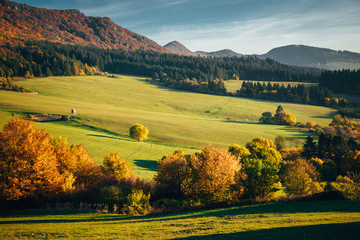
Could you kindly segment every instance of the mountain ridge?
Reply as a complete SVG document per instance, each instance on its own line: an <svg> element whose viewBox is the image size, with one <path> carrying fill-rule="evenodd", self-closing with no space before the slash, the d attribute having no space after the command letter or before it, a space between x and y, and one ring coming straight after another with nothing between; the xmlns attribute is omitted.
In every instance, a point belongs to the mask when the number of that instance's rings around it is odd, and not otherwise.
<svg viewBox="0 0 360 240"><path fill-rule="evenodd" d="M323 68L321 69L335 70L347 68L352 69L360 69L360 53L353 52L344 50L344 51L330 49L296 44L277 47L264 54L243 55L235 52L230 49L225 49L212 52L200 51L192 52L179 42L174 41L169 43L176 42L178 48L168 48L168 43L165 47L171 52L180 54L184 54L203 57L215 57L219 58L224 57L235 57L254 56L263 59L269 58L284 64L304 67Z"/></svg>
<svg viewBox="0 0 360 240"><path fill-rule="evenodd" d="M165 52L169 51L153 41L139 34L133 32L116 24L109 17L97 17L87 16L78 10L71 9L69 10L56 10L34 7L6 0L0 0L0 44L18 44L18 43L31 40L36 41L47 41L65 44L71 44L113 49L136 50L138 49Z"/></svg>
<svg viewBox="0 0 360 240"><path fill-rule="evenodd" d="M256 55L262 59L270 58L282 63L300 66L321 68L330 69L340 69L336 67L336 63L348 63L349 67L352 63L354 66L358 65L360 69L360 53L345 51L336 50L325 48L316 47L304 45L297 45L293 44L279 47L271 49L268 53L261 55Z"/></svg>

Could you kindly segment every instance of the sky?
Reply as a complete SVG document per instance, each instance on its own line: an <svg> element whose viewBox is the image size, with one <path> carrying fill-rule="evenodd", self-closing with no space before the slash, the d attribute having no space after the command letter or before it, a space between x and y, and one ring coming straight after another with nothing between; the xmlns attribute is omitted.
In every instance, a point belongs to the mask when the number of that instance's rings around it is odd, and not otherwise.
<svg viewBox="0 0 360 240"><path fill-rule="evenodd" d="M300 44L337 50L346 50L360 53L360 0L99 0L13 0L33 6L54 9L77 9L89 16L110 17L115 23L132 31L147 37L162 45L175 40L180 42L192 51L215 51L223 49L229 49L242 54L263 54L276 47L293 44Z"/></svg>

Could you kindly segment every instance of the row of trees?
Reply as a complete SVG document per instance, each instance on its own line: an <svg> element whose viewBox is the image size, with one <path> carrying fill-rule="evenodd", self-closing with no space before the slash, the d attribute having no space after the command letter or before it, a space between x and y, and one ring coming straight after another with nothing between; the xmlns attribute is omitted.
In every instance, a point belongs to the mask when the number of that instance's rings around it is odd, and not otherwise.
<svg viewBox="0 0 360 240"><path fill-rule="evenodd" d="M158 171L152 183L134 177L129 165L117 152L105 157L102 165L97 165L81 145L69 147L63 138L52 138L42 130L35 129L31 122L13 119L4 128L0 135L0 200L5 201L30 200L44 201L64 199L71 201L88 201L111 204L112 210L116 212L120 209L125 213L145 213L151 211L152 206L159 207L179 207L199 204L203 205L221 202L233 202L252 199L275 199L281 197L308 195L326 190L339 190L350 198L360 198L358 177L360 173L358 157L360 153L357 149L352 150L356 156L352 162L336 161L331 158L337 152L327 149L323 155L308 155L310 138L304 146L304 150L284 150L284 139L278 136L275 142L262 138L255 138L244 147L234 144L225 151L210 145L195 154L187 154L180 149L172 154L164 156L158 165ZM323 140L319 140L317 153L321 153L320 147L329 145L327 135ZM330 179L328 173L337 168L341 169ZM333 136L333 147L343 148ZM353 172L347 174L352 178L339 176L349 169ZM331 167L331 160L336 164Z"/></svg>
<svg viewBox="0 0 360 240"><path fill-rule="evenodd" d="M117 153L113 153L105 157L102 165L96 164L81 144L69 146L66 140L60 137L52 138L42 130L35 129L31 121L13 119L5 125L0 135L0 201L20 201L27 200L29 204L34 200L39 204L44 201L57 201L62 200L100 202L113 203L114 198L120 199L116 208L120 208L123 212L136 213L145 206L149 206L149 200L150 184L134 176L128 162ZM138 197L142 205L136 207ZM117 192L117 196L113 195Z"/></svg>
<svg viewBox="0 0 360 240"><path fill-rule="evenodd" d="M255 57L229 58L211 58L184 56L148 51L131 51L104 49L74 45L64 45L43 41L45 42L27 42L22 46L12 46L8 44L2 47L0 62L0 77L25 76L28 71L30 75L37 76L62 75L78 75L77 72L86 74L85 63L89 66L96 66L101 71L149 76L150 78L155 73L166 72L170 79L179 80L196 78L199 83L210 80L219 79L234 79L232 78L263 80L278 81L317 81L321 71L313 69L284 65L269 59L261 60Z"/></svg>
<svg viewBox="0 0 360 240"><path fill-rule="evenodd" d="M267 84L258 82L256 83L243 81L241 89L236 91L235 96L250 98L254 98L271 100L303 103L338 108L344 108L350 106L346 99L342 98L339 99L334 97L333 93L328 89L323 87L317 86L310 87L308 91L302 83L296 86L291 86L290 84L286 87L277 83L272 85L269 81Z"/></svg>

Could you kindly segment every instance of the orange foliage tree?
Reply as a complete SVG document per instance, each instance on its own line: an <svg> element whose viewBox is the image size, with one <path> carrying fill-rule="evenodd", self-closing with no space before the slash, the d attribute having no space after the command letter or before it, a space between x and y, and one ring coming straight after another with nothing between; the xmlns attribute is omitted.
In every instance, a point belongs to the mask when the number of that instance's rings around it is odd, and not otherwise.
<svg viewBox="0 0 360 240"><path fill-rule="evenodd" d="M35 197L49 197L61 192L64 181L58 169L59 166L54 149L51 144L49 135L42 130L35 129L32 122L16 119L12 119L9 123L4 126L3 130L0 134L0 198L6 200L18 200L22 198Z"/></svg>
<svg viewBox="0 0 360 240"><path fill-rule="evenodd" d="M203 202L230 200L232 195L232 190L231 186L235 183L235 175L240 170L241 166L237 157L228 152L217 149L213 146L207 146L194 155L185 155L178 151L169 156L165 156L158 166L158 174L154 177L158 187L165 191L172 197L180 197L199 200Z"/></svg>

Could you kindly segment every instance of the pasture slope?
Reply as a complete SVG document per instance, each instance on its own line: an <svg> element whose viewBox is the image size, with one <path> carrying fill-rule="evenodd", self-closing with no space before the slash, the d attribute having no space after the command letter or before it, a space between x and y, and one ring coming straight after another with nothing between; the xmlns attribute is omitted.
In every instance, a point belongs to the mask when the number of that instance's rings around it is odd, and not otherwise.
<svg viewBox="0 0 360 240"><path fill-rule="evenodd" d="M326 240L337 239L359 239L360 219L360 201L305 201L303 202L282 202L259 204L182 213L144 216L130 216L113 214L95 213L57 212L19 212L0 218L0 238L9 240L16 239L285 239L322 239Z"/></svg>
<svg viewBox="0 0 360 240"><path fill-rule="evenodd" d="M285 136L289 146L301 145L308 133L290 127L261 124L257 123L261 113L266 111L275 112L277 106L281 104L286 112L294 114L298 121L305 122L312 120L323 126L328 125L336 111L328 108L299 104L276 102L194 93L164 88L154 84L141 77L120 75L118 79L98 76L35 78L16 82L20 85L38 92L40 94L30 94L6 91L0 91L0 128L13 116L18 117L29 117L29 113L43 113L65 115L70 115L70 109L76 109L78 114L76 119L71 121L45 122L36 122L35 126L48 132L53 136L62 136L67 138L70 144L82 144L93 157L97 163L101 163L104 156L112 152L117 152L129 162L137 175L147 178L151 178L156 168L156 162L160 160L163 155L170 154L175 150L180 148L191 154L210 143L224 149L234 143L242 145L259 136L271 139L278 135ZM129 127L135 123L141 123L150 130L149 140L138 143L128 137Z"/></svg>

